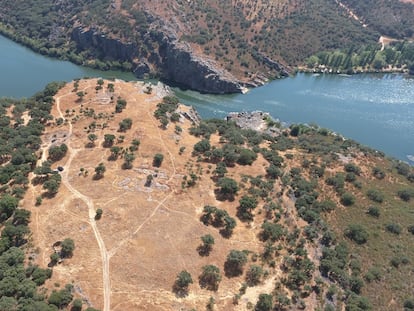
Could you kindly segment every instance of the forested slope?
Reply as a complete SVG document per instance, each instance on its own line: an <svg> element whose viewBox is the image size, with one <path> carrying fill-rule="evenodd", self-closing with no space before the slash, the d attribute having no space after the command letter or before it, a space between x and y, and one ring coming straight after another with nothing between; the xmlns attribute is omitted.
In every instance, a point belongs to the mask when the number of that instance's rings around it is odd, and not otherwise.
<svg viewBox="0 0 414 311"><path fill-rule="evenodd" d="M282 75L290 68L304 62L307 57L321 51L354 47L376 43L381 35L388 35L399 38L411 38L414 16L412 4L395 1L370 2L318 0L240 1L185 1L177 0L164 3L145 1L119 1L99 0L95 1L17 0L0 0L1 31L15 40L23 43L44 54L65 58L80 64L86 64L103 69L112 69L136 70L138 75L153 74L188 85L189 81L181 81L168 62L171 58L180 67L183 56L202 64L202 59L210 61L209 66L220 78L225 71L231 73L236 81L253 85L262 83L266 78ZM177 53L185 50L187 57Z"/></svg>

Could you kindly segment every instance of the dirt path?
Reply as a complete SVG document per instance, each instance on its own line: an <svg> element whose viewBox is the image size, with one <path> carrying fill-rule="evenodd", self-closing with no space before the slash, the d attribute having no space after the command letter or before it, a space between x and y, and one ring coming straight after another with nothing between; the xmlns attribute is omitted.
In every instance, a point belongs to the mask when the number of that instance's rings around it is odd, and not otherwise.
<svg viewBox="0 0 414 311"><path fill-rule="evenodd" d="M67 143L68 149L69 157L65 165L65 171L61 174L63 183L74 196L82 200L87 205L89 213L89 219L88 223L90 224L92 228L101 253L102 264L103 286L104 306L103 311L110 311L111 286L110 283L109 258L108 253L106 249L105 244L97 227L95 219L95 215L96 213L93 202L89 197L81 193L71 185L69 180L68 175L73 158L74 158L79 150L71 148L70 139L73 129L72 124L69 120L68 124L69 126L69 130L67 135L69 139ZM65 94L56 98L56 103L58 112L60 117L64 118L63 114L60 107L60 98L69 94Z"/></svg>

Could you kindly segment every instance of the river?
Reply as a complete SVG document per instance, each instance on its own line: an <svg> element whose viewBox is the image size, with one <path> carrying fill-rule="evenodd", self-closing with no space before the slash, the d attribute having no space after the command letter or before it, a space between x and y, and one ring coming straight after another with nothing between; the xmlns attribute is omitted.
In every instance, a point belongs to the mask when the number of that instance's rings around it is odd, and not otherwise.
<svg viewBox="0 0 414 311"><path fill-rule="evenodd" d="M182 102L196 107L203 118L215 117L222 118L230 111L245 111L260 110L270 112L273 117L287 123L316 123L395 157L413 163L408 157L414 154L414 80L398 75L356 75L352 76L299 74L294 77L274 81L264 86L251 90L247 94L229 95L214 95L202 94L192 91L174 90ZM117 72L103 72L75 65L69 62L52 59L35 53L1 36L0 37L0 96L27 97L42 89L50 81L66 81L87 76L91 77L118 78L128 80L135 80L132 74Z"/></svg>

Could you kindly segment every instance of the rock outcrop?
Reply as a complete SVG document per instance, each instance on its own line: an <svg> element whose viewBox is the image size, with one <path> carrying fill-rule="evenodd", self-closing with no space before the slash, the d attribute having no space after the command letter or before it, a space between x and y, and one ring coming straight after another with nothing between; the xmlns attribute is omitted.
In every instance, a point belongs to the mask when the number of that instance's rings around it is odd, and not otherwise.
<svg viewBox="0 0 414 311"><path fill-rule="evenodd" d="M76 27L72 32L71 36L72 40L76 42L78 49L85 50L91 50L95 51L98 57L104 57L104 58L122 61L130 61L136 56L137 52L137 46L132 43L124 43L117 39L110 38L93 28L89 29L85 29L82 27Z"/></svg>
<svg viewBox="0 0 414 311"><path fill-rule="evenodd" d="M160 45L159 54L162 60L161 71L164 78L195 90L202 92L219 94L232 93L240 93L242 90L242 84L228 72L220 68L212 61L203 57L196 56L188 44L179 42L164 36Z"/></svg>
<svg viewBox="0 0 414 311"><path fill-rule="evenodd" d="M79 50L92 50L97 56L112 60L127 61L135 63L134 72L138 78L142 78L151 73L151 67L149 63L153 64L158 75L165 79L187 88L202 92L218 94L235 93L242 93L243 87L238 80L225 70L221 69L214 61L202 57L196 56L188 44L179 42L176 38L168 36L163 33L157 32L152 33L150 38L145 38L144 41L150 41L155 40L158 44L158 51L153 51L147 59L143 60L136 45L132 43L124 43L119 40L108 37L95 29L85 29L81 27L76 27L72 33L72 38L76 43ZM139 62L134 60L140 58Z"/></svg>

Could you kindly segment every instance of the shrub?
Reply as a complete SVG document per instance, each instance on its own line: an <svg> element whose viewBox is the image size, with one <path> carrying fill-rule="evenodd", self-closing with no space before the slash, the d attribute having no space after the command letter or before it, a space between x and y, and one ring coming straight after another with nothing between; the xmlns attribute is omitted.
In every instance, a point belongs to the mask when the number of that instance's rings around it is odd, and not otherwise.
<svg viewBox="0 0 414 311"><path fill-rule="evenodd" d="M374 176L378 179L383 179L385 177L385 173L382 169L378 167L374 167L372 172Z"/></svg>
<svg viewBox="0 0 414 311"><path fill-rule="evenodd" d="M405 264L404 265L409 263L409 259L407 257L399 255L392 257L389 263L396 268L398 268L401 264Z"/></svg>
<svg viewBox="0 0 414 311"><path fill-rule="evenodd" d="M209 140L205 139L203 139L195 144L193 148L194 149L194 153L203 153L209 150L210 150L211 146Z"/></svg>
<svg viewBox="0 0 414 311"><path fill-rule="evenodd" d="M367 214L368 214L373 217L377 217L377 219L380 215L380 210L379 208L374 206L370 206L368 209Z"/></svg>
<svg viewBox="0 0 414 311"><path fill-rule="evenodd" d="M376 267L371 267L365 275L365 277L366 281L370 283L370 282L375 281L380 281L381 279L381 273L380 269Z"/></svg>
<svg viewBox="0 0 414 311"><path fill-rule="evenodd" d="M274 242L280 239L286 233L282 225L269 222L264 222L262 225L261 239L264 241L270 240L269 239Z"/></svg>
<svg viewBox="0 0 414 311"><path fill-rule="evenodd" d="M395 223L390 223L386 225L386 230L390 232L391 233L398 235L401 233L402 229L400 225Z"/></svg>
<svg viewBox="0 0 414 311"><path fill-rule="evenodd" d="M250 286L254 286L260 283L260 280L263 275L263 269L259 266L255 265L251 265L249 269L246 274L246 280L248 285Z"/></svg>
<svg viewBox="0 0 414 311"><path fill-rule="evenodd" d="M414 195L414 191L411 189L401 189L403 190L399 190L398 193L397 193L401 200L406 201L404 202L409 202L410 200Z"/></svg>
<svg viewBox="0 0 414 311"><path fill-rule="evenodd" d="M257 158L257 156L255 152L249 149L241 149L237 163L241 165L251 165Z"/></svg>
<svg viewBox="0 0 414 311"><path fill-rule="evenodd" d="M409 298L405 300L403 305L404 307L404 311L414 310L414 298Z"/></svg>
<svg viewBox="0 0 414 311"><path fill-rule="evenodd" d="M360 166L359 168L356 164L352 163L347 163L349 164L346 164L344 168L346 172L351 173L353 173L357 175L360 175L361 171Z"/></svg>
<svg viewBox="0 0 414 311"><path fill-rule="evenodd" d="M345 236L352 240L358 244L362 244L366 243L369 236L368 232L367 231L362 225L356 224L350 224L345 230Z"/></svg>
<svg viewBox="0 0 414 311"><path fill-rule="evenodd" d="M373 201L378 203L382 203L384 199L384 195L383 194L380 190L376 189L369 189L367 192L367 197Z"/></svg>
<svg viewBox="0 0 414 311"><path fill-rule="evenodd" d="M342 195L340 199L341 204L343 204L345 206L350 206L354 204L355 202L355 196L350 193L347 192L343 194Z"/></svg>
<svg viewBox="0 0 414 311"><path fill-rule="evenodd" d="M254 310L257 311L271 311L272 309L273 304L272 299L272 295L268 294L260 294L259 297L258 302L257 302Z"/></svg>

